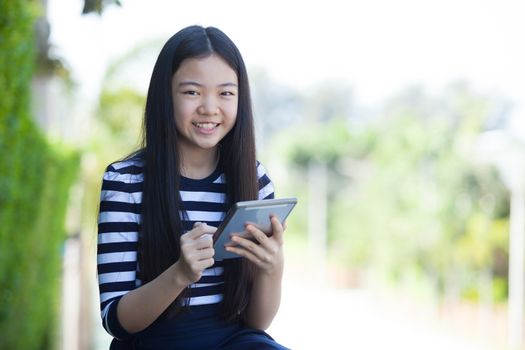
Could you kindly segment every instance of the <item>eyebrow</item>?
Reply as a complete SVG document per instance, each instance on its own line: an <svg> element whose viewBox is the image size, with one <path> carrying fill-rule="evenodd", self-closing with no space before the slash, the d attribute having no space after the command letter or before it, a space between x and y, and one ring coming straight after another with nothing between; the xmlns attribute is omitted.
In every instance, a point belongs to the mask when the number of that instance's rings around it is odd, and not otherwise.
<svg viewBox="0 0 525 350"><path fill-rule="evenodd" d="M194 81L183 81L178 84L179 87L182 87L190 85L192 86L203 87L204 85ZM238 87L238 85L232 82L227 82L225 83L219 84L216 86L221 87Z"/></svg>

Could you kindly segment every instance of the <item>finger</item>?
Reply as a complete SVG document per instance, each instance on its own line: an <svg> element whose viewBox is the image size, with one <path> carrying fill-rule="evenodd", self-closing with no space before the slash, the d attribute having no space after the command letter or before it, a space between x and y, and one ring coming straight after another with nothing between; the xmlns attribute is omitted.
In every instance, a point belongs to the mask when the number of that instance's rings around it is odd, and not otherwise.
<svg viewBox="0 0 525 350"><path fill-rule="evenodd" d="M265 232L260 230L256 227L248 224L247 232L253 236L255 241L250 238L242 237L248 240L256 243L258 247L263 249L251 249L261 260L265 261L269 260L265 257L272 256L278 253L279 249L280 242L272 239L267 236Z"/></svg>
<svg viewBox="0 0 525 350"><path fill-rule="evenodd" d="M195 260L202 261L211 258L214 256L215 252L214 248L210 247L208 248L202 249L195 252L194 257L197 259Z"/></svg>
<svg viewBox="0 0 525 350"><path fill-rule="evenodd" d="M282 243L283 241L283 235L284 229L278 218L275 216L271 216L270 218L271 222L273 235L272 236L278 243Z"/></svg>
<svg viewBox="0 0 525 350"><path fill-rule="evenodd" d="M201 261L211 258L213 258L215 251L212 247L209 247L204 249L187 251L184 256L185 256L185 260L190 264L194 264Z"/></svg>
<svg viewBox="0 0 525 350"><path fill-rule="evenodd" d="M181 237L181 241L186 240L192 240L196 238L197 236L202 234L202 229L199 229L201 225L197 225L199 226L193 226L195 227L188 231L187 231L180 236Z"/></svg>
<svg viewBox="0 0 525 350"><path fill-rule="evenodd" d="M213 247L213 239L211 234L203 234L203 235L196 239L191 239L193 240L189 241L188 247L191 249L197 250L201 250L207 248Z"/></svg>
<svg viewBox="0 0 525 350"><path fill-rule="evenodd" d="M194 253L194 252L206 249L213 248L213 240L211 234L205 234L197 239L193 239L190 237L181 238L181 251L185 257L191 257Z"/></svg>
<svg viewBox="0 0 525 350"><path fill-rule="evenodd" d="M230 241L226 243L225 242L224 247L232 246L236 246L238 244L234 243L236 242Z"/></svg>
<svg viewBox="0 0 525 350"><path fill-rule="evenodd" d="M195 225L193 229L188 232L187 231L188 237L189 238L193 239L197 239L199 238L205 234L214 234L217 229L216 227L210 226L205 223L200 223L200 224L196 226Z"/></svg>
<svg viewBox="0 0 525 350"><path fill-rule="evenodd" d="M227 246L226 245L225 250L246 258L257 265L258 266L262 266L263 264L263 260L250 251L242 247L238 246Z"/></svg>
<svg viewBox="0 0 525 350"><path fill-rule="evenodd" d="M209 248L198 252L200 253L198 253L195 258L199 259L195 262L195 266L196 266L202 270L203 270L210 267L214 265L214 257L215 251L213 248Z"/></svg>
<svg viewBox="0 0 525 350"><path fill-rule="evenodd" d="M200 261L196 264L196 267L201 271L205 270L205 269L210 267L213 266L215 261L214 261L213 257L205 259L204 259Z"/></svg>
<svg viewBox="0 0 525 350"><path fill-rule="evenodd" d="M250 239L245 238L241 236L236 235L232 235L231 240L231 241L235 243L235 248L242 248L254 255L258 257L259 257L265 254L265 249L261 247L258 243Z"/></svg>
<svg viewBox="0 0 525 350"><path fill-rule="evenodd" d="M185 245L187 249L194 250L198 250L213 247L213 235L208 233L204 233L199 237L194 239L192 238L187 239L184 243L186 243Z"/></svg>
<svg viewBox="0 0 525 350"><path fill-rule="evenodd" d="M194 223L192 229L184 233L181 237L194 238L194 237L197 233L198 232L202 232L200 231L195 230L203 225L207 225L205 223L199 222L198 221Z"/></svg>
<svg viewBox="0 0 525 350"><path fill-rule="evenodd" d="M269 244L271 243L266 233L256 227L257 226L251 225L247 225L246 228L246 232L252 237L261 245L267 249L268 247L269 249Z"/></svg>
<svg viewBox="0 0 525 350"><path fill-rule="evenodd" d="M198 274L201 276L202 272L207 268L211 267L214 263L214 259L212 258L208 258L195 262L191 263L189 267L194 274ZM192 279L195 281L199 279L200 277L196 279Z"/></svg>

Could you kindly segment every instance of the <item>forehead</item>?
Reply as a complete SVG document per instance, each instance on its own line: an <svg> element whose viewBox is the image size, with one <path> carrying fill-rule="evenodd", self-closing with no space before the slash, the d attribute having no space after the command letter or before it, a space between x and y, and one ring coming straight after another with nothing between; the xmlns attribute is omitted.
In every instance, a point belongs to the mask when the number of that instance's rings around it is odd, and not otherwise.
<svg viewBox="0 0 525 350"><path fill-rule="evenodd" d="M229 83L237 84L237 74L228 64L224 59L216 54L213 54L205 57L195 58L189 58L182 61L178 69L173 76L173 81L178 83L186 81L194 81L203 85L213 85Z"/></svg>

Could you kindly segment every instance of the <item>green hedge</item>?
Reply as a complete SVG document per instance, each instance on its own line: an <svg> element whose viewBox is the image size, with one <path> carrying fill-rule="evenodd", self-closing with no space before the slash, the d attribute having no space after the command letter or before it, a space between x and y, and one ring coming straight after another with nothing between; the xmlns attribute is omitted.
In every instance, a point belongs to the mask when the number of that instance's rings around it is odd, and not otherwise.
<svg viewBox="0 0 525 350"><path fill-rule="evenodd" d="M77 153L64 150L60 147L49 143L35 125L30 114L30 86L34 65L34 32L33 26L37 13L37 6L34 1L11 0L0 2L0 92L0 181L0 349L49 349L55 345L56 326L58 321L61 263L61 249L65 238L64 221L69 189L75 178L79 163Z"/></svg>

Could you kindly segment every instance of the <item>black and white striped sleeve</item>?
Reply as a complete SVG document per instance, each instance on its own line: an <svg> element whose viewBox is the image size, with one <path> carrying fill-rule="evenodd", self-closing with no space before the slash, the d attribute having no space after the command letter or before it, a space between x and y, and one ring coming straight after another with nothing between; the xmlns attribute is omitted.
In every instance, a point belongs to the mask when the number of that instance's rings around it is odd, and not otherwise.
<svg viewBox="0 0 525 350"><path fill-rule="evenodd" d="M103 178L98 219L97 252L97 264L101 314L103 326L109 334L118 339L123 339L129 336L118 320L116 311L118 302L123 295L137 287L136 279L138 235L140 227L140 213L142 174L136 172L136 168L127 162L113 163L107 168Z"/></svg>
<svg viewBox="0 0 525 350"><path fill-rule="evenodd" d="M269 177L265 168L260 162L257 162L257 173L259 188L259 199L272 199L275 197L274 190L275 192L273 183Z"/></svg>

